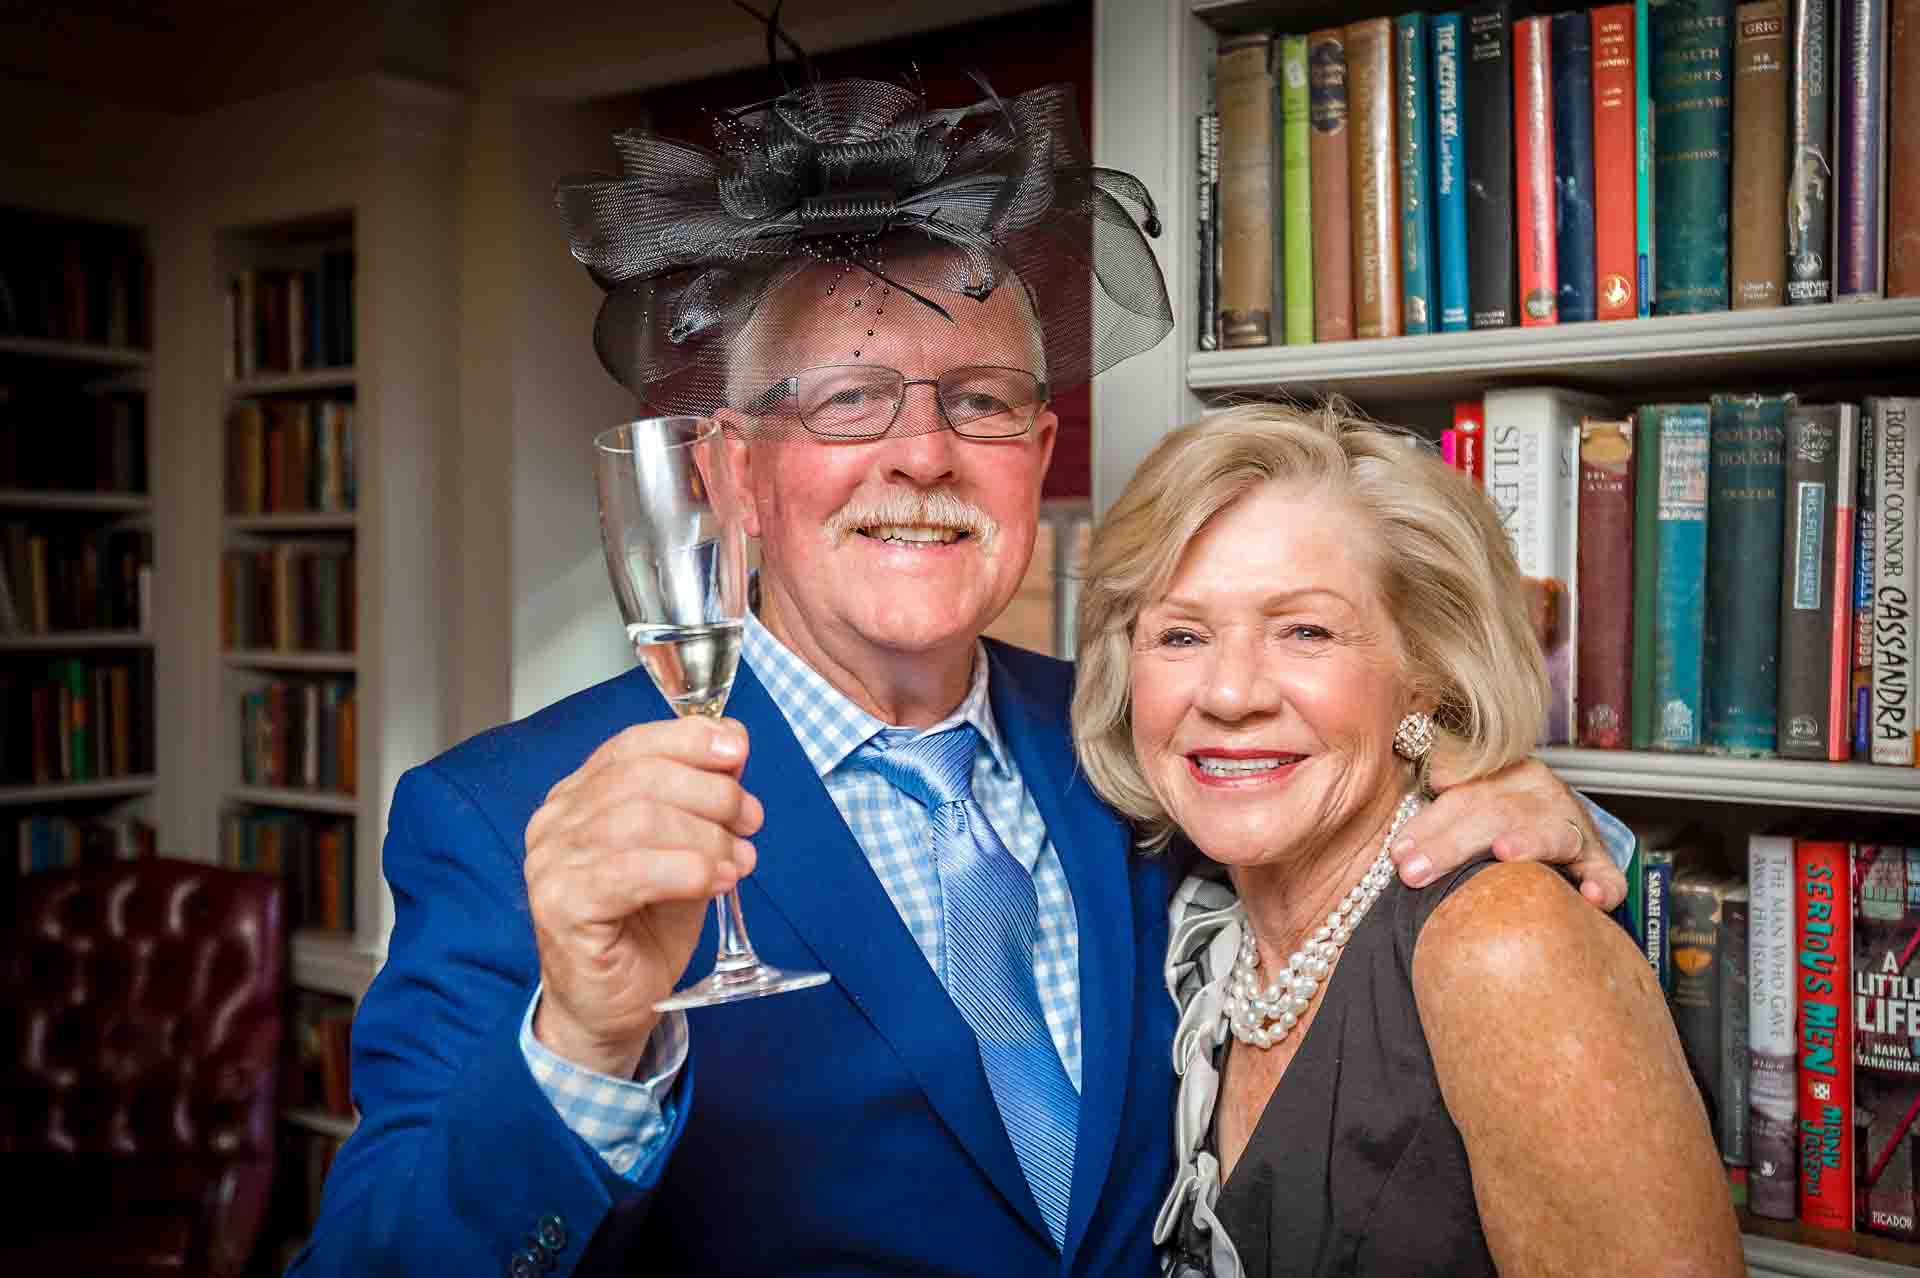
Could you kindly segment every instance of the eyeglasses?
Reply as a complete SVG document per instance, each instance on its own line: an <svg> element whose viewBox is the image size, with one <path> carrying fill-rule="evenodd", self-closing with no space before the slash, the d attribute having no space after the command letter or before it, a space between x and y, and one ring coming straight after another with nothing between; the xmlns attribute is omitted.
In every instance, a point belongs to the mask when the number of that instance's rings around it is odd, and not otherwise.
<svg viewBox="0 0 1920 1278"><path fill-rule="evenodd" d="M1046 396L1046 385L1028 370L997 366L969 366L950 369L933 379L910 379L898 370L877 365L849 364L807 368L772 385L744 406L748 416L798 416L806 431L819 437L847 440L868 440L883 437L899 419L908 386L932 385L943 422L957 434L967 439L1001 439L1021 436L1030 429Z"/></svg>

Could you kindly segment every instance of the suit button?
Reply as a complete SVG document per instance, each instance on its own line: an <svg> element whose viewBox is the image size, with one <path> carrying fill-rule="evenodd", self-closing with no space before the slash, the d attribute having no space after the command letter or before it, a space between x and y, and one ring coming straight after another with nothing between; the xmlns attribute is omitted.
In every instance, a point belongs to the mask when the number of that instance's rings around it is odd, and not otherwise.
<svg viewBox="0 0 1920 1278"><path fill-rule="evenodd" d="M547 1251L557 1253L566 1247L568 1235L563 1220L558 1214L548 1214L539 1221L536 1238L539 1245Z"/></svg>
<svg viewBox="0 0 1920 1278"><path fill-rule="evenodd" d="M510 1263L508 1271L509 1278L540 1278L544 1268L541 1253L531 1248L527 1248L515 1253Z"/></svg>

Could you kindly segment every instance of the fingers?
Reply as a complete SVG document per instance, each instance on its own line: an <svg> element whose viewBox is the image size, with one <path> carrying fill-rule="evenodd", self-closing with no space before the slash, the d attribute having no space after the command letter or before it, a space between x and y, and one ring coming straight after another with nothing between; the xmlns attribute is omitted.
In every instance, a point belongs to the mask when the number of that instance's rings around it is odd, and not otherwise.
<svg viewBox="0 0 1920 1278"><path fill-rule="evenodd" d="M604 772L646 758L670 759L691 767L737 773L747 757L748 743L745 728L733 719L709 720L697 717L648 722L629 726L598 746L579 767L549 790L549 800L585 785Z"/></svg>
<svg viewBox="0 0 1920 1278"><path fill-rule="evenodd" d="M1608 892L1620 878L1615 871L1610 882L1599 862L1610 864L1598 835L1592 831L1584 809L1553 773L1535 760L1525 760L1493 775L1451 788L1409 821L1391 851L1405 883L1420 887L1490 849L1503 860L1536 860L1570 867L1581 880L1592 879Z"/></svg>

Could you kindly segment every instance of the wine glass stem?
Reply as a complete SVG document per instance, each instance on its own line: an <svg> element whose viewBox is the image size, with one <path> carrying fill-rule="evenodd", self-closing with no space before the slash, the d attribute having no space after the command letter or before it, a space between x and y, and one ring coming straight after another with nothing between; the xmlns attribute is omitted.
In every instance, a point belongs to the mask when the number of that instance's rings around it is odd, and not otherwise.
<svg viewBox="0 0 1920 1278"><path fill-rule="evenodd" d="M715 970L722 973L737 971L758 966L758 960L752 949L748 938L738 892L736 888L714 899L718 937Z"/></svg>

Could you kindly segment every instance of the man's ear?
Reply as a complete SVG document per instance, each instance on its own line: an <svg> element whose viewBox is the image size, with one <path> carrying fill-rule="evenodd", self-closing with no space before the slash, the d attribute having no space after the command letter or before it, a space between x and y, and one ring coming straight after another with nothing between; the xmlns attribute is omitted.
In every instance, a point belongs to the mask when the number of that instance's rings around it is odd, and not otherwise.
<svg viewBox="0 0 1920 1278"><path fill-rule="evenodd" d="M1044 480L1058 436L1058 418L1049 404L1042 406L1034 421L1032 432L1040 451L1038 471Z"/></svg>
<svg viewBox="0 0 1920 1278"><path fill-rule="evenodd" d="M715 411L715 419L720 425L723 439L722 455L729 470L734 492L738 501L743 528L748 536L757 538L761 535L756 497L753 449L750 440L754 420L732 409L723 408Z"/></svg>

